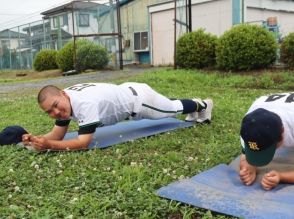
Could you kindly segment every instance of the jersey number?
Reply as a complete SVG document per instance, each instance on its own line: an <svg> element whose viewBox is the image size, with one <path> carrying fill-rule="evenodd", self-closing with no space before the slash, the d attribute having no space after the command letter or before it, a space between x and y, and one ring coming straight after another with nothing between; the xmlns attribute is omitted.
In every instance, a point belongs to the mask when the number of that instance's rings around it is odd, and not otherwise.
<svg viewBox="0 0 294 219"><path fill-rule="evenodd" d="M94 84L77 84L79 85L75 85L68 88L68 90L71 90L80 91L86 88L91 87L96 85Z"/></svg>
<svg viewBox="0 0 294 219"><path fill-rule="evenodd" d="M287 94L274 94L269 96L265 101L266 102L272 102L280 99L284 97L286 97L286 98L285 102L288 103L294 102L294 93L291 93Z"/></svg>

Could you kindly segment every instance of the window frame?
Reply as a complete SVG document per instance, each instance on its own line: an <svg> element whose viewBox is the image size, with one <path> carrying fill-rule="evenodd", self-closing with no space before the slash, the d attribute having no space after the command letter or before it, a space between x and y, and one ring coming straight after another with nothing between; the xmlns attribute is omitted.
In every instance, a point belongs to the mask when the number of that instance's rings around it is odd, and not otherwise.
<svg viewBox="0 0 294 219"><path fill-rule="evenodd" d="M134 36L133 50L135 52L142 52L149 51L149 33L146 29L145 31L138 31L134 32L133 38ZM135 35L139 34L139 50L137 47L137 37L135 37ZM143 37L145 37L143 34L146 34L146 39L147 38L144 42L143 40ZM143 47L145 43L146 45L146 46L144 49Z"/></svg>
<svg viewBox="0 0 294 219"><path fill-rule="evenodd" d="M79 27L89 27L90 25L90 15L87 13L79 13ZM87 24L81 23L81 20L85 20L80 18L82 17L80 16L87 16Z"/></svg>

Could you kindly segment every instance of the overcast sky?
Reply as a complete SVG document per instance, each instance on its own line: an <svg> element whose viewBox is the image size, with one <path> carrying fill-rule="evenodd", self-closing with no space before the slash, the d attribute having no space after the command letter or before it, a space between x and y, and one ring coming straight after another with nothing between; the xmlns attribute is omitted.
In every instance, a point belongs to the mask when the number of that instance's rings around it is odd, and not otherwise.
<svg viewBox="0 0 294 219"><path fill-rule="evenodd" d="M42 19L42 17L40 13L54 7L70 2L69 0L0 0L0 30L1 30L18 26L22 24L25 24Z"/></svg>

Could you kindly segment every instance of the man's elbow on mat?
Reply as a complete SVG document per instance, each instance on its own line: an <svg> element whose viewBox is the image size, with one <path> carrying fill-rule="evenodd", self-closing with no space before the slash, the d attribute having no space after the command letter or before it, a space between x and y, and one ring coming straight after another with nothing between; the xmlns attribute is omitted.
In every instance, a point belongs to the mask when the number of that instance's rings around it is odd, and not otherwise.
<svg viewBox="0 0 294 219"><path fill-rule="evenodd" d="M78 136L78 141L79 139L81 149L87 149L89 144L90 144L93 138L93 134L83 134Z"/></svg>

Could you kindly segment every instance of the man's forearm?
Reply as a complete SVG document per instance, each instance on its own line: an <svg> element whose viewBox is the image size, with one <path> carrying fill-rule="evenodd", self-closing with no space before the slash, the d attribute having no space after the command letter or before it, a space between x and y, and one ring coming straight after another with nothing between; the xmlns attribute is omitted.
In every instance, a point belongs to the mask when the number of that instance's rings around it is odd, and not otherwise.
<svg viewBox="0 0 294 219"><path fill-rule="evenodd" d="M280 182L289 183L294 183L294 171L288 171L286 172L279 172L280 176Z"/></svg>
<svg viewBox="0 0 294 219"><path fill-rule="evenodd" d="M87 149L88 145L82 142L78 139L72 139L70 140L48 140L47 143L48 145L46 147L51 150L78 150Z"/></svg>

